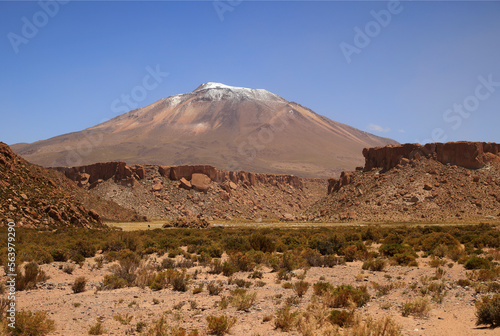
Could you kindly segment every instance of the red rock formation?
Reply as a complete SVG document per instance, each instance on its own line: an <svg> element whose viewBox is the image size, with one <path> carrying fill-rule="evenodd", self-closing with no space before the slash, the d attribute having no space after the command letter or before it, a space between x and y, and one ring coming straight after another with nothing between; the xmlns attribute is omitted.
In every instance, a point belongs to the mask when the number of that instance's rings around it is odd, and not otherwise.
<svg viewBox="0 0 500 336"><path fill-rule="evenodd" d="M338 179L332 178L328 180L328 194L330 194L339 190L342 186L347 185L352 183L354 178L354 174L351 172L342 172L340 178Z"/></svg>
<svg viewBox="0 0 500 336"><path fill-rule="evenodd" d="M500 162L500 144L479 142L470 142L463 141L459 142L439 143L432 143L424 145L416 144L390 145L383 147L366 148L362 150L365 158L365 165L364 170L368 171L376 167L388 170L407 160L418 160L422 157L430 157L444 164L448 164L455 165L470 169L475 169L483 167L487 162L492 161Z"/></svg>
<svg viewBox="0 0 500 336"><path fill-rule="evenodd" d="M169 178L173 180L179 180L183 178L191 180L193 174L205 174L214 182L222 183L226 181L230 181L234 183L240 183L252 186L257 183L278 185L279 184L287 184L292 186L295 188L303 188L302 178L292 175L286 175L268 174L254 173L242 171L231 171L219 170L212 166L206 165L192 165L190 166L180 166L170 167L160 166L159 171L162 176L166 176L168 170L169 174Z"/></svg>
<svg viewBox="0 0 500 336"><path fill-rule="evenodd" d="M110 162L98 163L86 166L72 167L56 167L55 169L65 174L69 178L77 182L86 180L86 184L92 184L98 180L106 180L113 178L117 181L131 181L133 178L138 179L142 179L145 175L145 171L143 165L135 165L131 167L127 166L125 162L119 161L115 162Z"/></svg>

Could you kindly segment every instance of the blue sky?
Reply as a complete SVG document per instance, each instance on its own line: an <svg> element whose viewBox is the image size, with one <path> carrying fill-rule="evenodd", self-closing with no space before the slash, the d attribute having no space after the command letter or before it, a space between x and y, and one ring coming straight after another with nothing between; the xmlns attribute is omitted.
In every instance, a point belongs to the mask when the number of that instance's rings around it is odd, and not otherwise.
<svg viewBox="0 0 500 336"><path fill-rule="evenodd" d="M1 108L0 141L8 143L31 142L86 128L118 115L127 106L145 106L159 99L193 90L202 83L212 81L231 85L265 89L308 107L334 120L401 142L420 142L469 140L500 142L500 2L403 2L279 1L275 2L218 0L198 2L88 2L70 1L64 4L53 1L45 2L45 9L37 2L0 2L0 94ZM125 104L122 96L134 94L135 99ZM161 73L156 80L152 77L145 78L152 71Z"/></svg>

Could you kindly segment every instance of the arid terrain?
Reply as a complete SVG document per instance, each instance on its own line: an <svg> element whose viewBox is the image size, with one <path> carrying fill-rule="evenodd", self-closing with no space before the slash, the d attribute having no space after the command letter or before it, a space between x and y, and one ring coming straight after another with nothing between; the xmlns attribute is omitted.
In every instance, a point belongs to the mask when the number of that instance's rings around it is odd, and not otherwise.
<svg viewBox="0 0 500 336"><path fill-rule="evenodd" d="M87 335L92 330L102 330L102 335L191 335L226 334L225 328L219 333L209 325L208 319L224 315L235 322L229 330L230 335L369 335L364 328L373 331L385 325L386 332L375 335L496 335L498 331L484 325L476 326L476 304L484 297L500 292L499 243L500 232L498 227L482 226L383 227L373 225L360 227L332 226L319 229L256 229L220 228L201 230L172 229L122 233L118 232L85 234L73 239L69 231L54 232L45 238L33 232L28 234L34 244L45 245L50 253L32 255L27 245L23 251L27 259L38 260L43 276L17 293L18 309L47 312L46 318L54 321L55 330L48 335ZM81 259L75 255L86 252L89 257ZM61 260L67 261L51 261L50 254ZM369 316L378 322L370 325ZM76 287L74 283L83 282L84 286ZM333 311L343 314L334 318Z"/></svg>

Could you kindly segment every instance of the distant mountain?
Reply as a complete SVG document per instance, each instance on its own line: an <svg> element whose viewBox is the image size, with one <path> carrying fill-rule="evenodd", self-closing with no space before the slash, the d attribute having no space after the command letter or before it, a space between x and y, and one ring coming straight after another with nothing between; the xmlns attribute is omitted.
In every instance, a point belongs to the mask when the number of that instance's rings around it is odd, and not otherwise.
<svg viewBox="0 0 500 336"><path fill-rule="evenodd" d="M31 162L46 166L73 166L113 160L123 160L130 163L173 165L190 164L209 164L222 169L272 173L293 174L306 177L332 177L340 172L363 164L362 148L398 143L393 140L376 136L326 118L299 104L287 100L266 90L227 86L219 83L204 83L190 93L175 95L158 101L148 106L128 112L103 123L79 132L70 133L30 144L12 145L13 150Z"/></svg>

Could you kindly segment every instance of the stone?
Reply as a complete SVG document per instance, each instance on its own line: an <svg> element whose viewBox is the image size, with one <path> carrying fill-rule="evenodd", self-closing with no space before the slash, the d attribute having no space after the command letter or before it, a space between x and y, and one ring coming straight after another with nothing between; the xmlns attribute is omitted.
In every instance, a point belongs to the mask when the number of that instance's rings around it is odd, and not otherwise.
<svg viewBox="0 0 500 336"><path fill-rule="evenodd" d="M221 190L219 194L222 200L227 202L227 200L228 202L230 197L229 193L224 190Z"/></svg>
<svg viewBox="0 0 500 336"><path fill-rule="evenodd" d="M192 186L195 190L203 192L207 192L210 186L211 181L210 177L204 174L198 173L193 173L192 176L191 181L190 181Z"/></svg>
<svg viewBox="0 0 500 336"><path fill-rule="evenodd" d="M426 190L432 190L433 186L432 188L432 185L426 183L426 185L425 183L423 189Z"/></svg>
<svg viewBox="0 0 500 336"><path fill-rule="evenodd" d="M192 186L190 182L184 178L182 178L180 179L180 183L179 187L189 190L193 187Z"/></svg>

